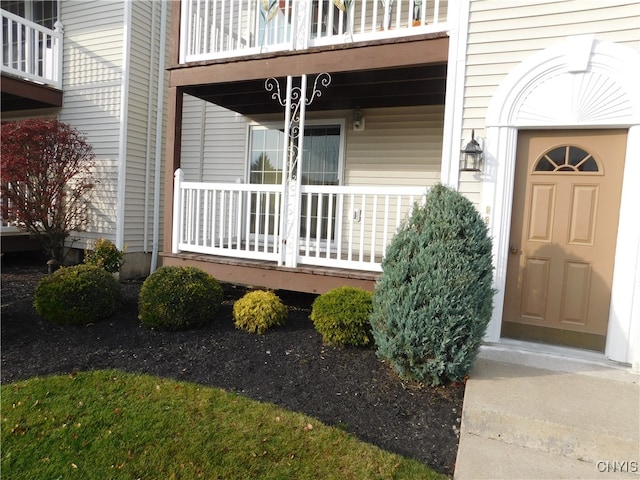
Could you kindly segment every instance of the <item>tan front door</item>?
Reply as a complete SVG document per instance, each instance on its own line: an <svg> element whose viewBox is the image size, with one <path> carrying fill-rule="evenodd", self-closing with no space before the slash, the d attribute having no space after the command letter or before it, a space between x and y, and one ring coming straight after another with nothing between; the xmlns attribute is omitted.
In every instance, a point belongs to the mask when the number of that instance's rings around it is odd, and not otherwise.
<svg viewBox="0 0 640 480"><path fill-rule="evenodd" d="M521 131L518 138L511 232L502 336L566 345L603 351L608 321L627 131L623 130L584 130L580 131Z"/></svg>

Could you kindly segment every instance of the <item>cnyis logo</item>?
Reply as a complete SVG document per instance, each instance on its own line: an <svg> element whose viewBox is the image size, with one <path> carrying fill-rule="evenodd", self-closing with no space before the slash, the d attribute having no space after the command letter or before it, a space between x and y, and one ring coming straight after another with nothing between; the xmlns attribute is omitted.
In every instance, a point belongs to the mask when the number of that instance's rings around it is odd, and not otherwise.
<svg viewBox="0 0 640 480"><path fill-rule="evenodd" d="M599 472L603 473L607 472L612 473L636 473L640 472L639 463L636 461L598 461L596 465Z"/></svg>

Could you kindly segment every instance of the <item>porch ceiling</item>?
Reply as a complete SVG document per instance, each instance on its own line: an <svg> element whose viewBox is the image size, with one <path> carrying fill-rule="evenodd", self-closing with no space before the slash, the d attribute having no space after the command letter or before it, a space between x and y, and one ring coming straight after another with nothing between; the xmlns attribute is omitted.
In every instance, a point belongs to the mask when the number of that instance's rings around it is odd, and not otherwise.
<svg viewBox="0 0 640 480"><path fill-rule="evenodd" d="M422 105L444 105L446 78L446 64L430 64L404 67L342 72L329 72L332 79L330 86L322 91L322 96L316 99L307 109L314 111L362 108ZM265 89L265 78L241 81L184 87L186 93L245 115L280 112L282 108ZM315 75L309 75L308 88L311 88ZM284 79L279 79L284 88Z"/></svg>

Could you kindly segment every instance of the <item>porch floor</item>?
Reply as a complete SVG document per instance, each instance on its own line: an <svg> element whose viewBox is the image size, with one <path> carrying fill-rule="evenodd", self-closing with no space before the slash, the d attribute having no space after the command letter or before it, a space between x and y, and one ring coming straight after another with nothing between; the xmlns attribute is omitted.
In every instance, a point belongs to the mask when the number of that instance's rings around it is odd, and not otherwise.
<svg viewBox="0 0 640 480"><path fill-rule="evenodd" d="M335 288L347 285L373 291L380 272L375 272L304 265L293 268L279 266L273 262L189 253L183 253L175 254L167 252L162 252L163 265L184 266L192 266L200 268L222 282L252 287L259 287L277 290L286 290L310 293L321 294Z"/></svg>

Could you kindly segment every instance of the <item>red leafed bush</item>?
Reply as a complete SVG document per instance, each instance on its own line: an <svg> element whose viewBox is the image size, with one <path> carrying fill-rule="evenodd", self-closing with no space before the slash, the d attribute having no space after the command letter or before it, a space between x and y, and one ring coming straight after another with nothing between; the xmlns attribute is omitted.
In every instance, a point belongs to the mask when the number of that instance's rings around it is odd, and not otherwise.
<svg viewBox="0 0 640 480"><path fill-rule="evenodd" d="M70 232L83 230L88 222L89 194L95 183L91 169L94 158L92 147L78 131L69 125L55 119L40 118L13 122L3 122L1 126L1 173L2 219L26 230L39 239L46 253L56 260L62 263L64 252L64 243Z"/></svg>

